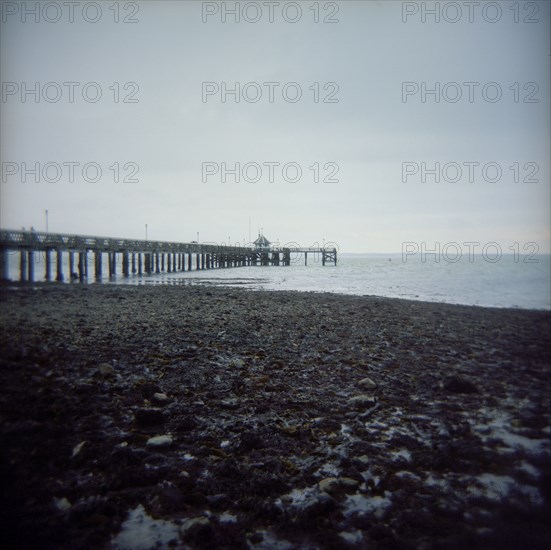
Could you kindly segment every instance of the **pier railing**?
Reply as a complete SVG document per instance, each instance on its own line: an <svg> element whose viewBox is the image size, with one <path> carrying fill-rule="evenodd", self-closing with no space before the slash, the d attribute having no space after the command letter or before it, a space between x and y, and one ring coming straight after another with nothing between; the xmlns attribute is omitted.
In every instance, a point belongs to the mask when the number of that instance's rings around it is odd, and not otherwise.
<svg viewBox="0 0 551 550"><path fill-rule="evenodd" d="M337 264L337 249L333 247L316 248L286 247L273 247L262 249L245 246L208 243L159 241L117 238L32 231L0 229L0 278L9 280L9 260L10 252L18 252L20 257L19 268L21 282L34 280L35 261L34 256L36 252L43 252L45 256L45 280L52 280L52 254L55 253L56 281L64 281L63 264L64 254L69 256L69 278L84 281L89 277L88 253L92 252L94 256L94 272L96 279L101 279L103 271L103 256L107 254L109 277L117 275L117 260L122 256L122 274L127 277L133 274L187 271L220 268L259 265L291 265L291 255L296 254L304 254L306 266L309 253L320 254L322 259L322 265L329 263ZM75 263L75 254L79 256Z"/></svg>
<svg viewBox="0 0 551 550"><path fill-rule="evenodd" d="M7 248L32 248L36 250L44 250L61 247L66 250L97 250L103 252L161 252L201 253L240 252L252 252L254 248L237 245L232 246L210 243L188 243L165 241L141 240L96 236L78 235L46 232L0 229L0 246Z"/></svg>

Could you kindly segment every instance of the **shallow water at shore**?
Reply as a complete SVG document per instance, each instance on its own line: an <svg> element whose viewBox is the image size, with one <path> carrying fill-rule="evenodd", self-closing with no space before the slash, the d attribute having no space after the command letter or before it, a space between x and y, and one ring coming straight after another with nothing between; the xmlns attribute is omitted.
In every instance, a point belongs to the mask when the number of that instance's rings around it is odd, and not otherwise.
<svg viewBox="0 0 551 550"><path fill-rule="evenodd" d="M289 267L248 267L231 270L196 271L126 279L133 284L189 284L216 285L247 288L255 290L291 290L336 293L350 295L369 295L400 298L411 300L494 307L550 310L551 306L551 282L548 256L542 257L538 263L515 262L511 256L493 264L484 261L482 257L456 264L413 261L403 262L401 255L381 256L355 255L341 255L337 266L321 266L320 261L312 262L307 266L297 263Z"/></svg>
<svg viewBox="0 0 551 550"><path fill-rule="evenodd" d="M246 288L254 290L290 290L334 293L352 295L369 295L401 298L411 300L494 307L551 310L551 255L540 255L531 259L509 255L503 255L499 261L491 262L481 255L473 256L471 261L466 257L454 263L441 259L437 263L434 256L428 255L421 262L421 257L403 258L401 254L381 255L357 254L341 254L337 265L322 266L320 256L310 253L306 267L302 256L292 259L292 266L244 267L230 269L196 270L195 257L192 271L146 275L132 275L126 278L119 274L111 280L104 274L101 281L117 284L158 285L185 285L189 284ZM45 268L43 255L37 254L35 269L37 280L41 280ZM14 281L18 279L17 262L10 260L10 276ZM88 258L89 282L93 282L93 257L90 253Z"/></svg>

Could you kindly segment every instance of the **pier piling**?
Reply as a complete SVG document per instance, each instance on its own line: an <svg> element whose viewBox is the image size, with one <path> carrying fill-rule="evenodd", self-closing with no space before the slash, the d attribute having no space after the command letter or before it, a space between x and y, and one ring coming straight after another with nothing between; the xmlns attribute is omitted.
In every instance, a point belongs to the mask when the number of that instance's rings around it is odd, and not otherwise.
<svg viewBox="0 0 551 550"><path fill-rule="evenodd" d="M34 250L29 250L28 253L28 278L29 282L33 282L34 280Z"/></svg>
<svg viewBox="0 0 551 550"><path fill-rule="evenodd" d="M123 266L123 276L128 278L130 274L129 269L129 255L127 251L124 251L122 260Z"/></svg>
<svg viewBox="0 0 551 550"><path fill-rule="evenodd" d="M61 282L64 280L63 271L63 266L62 262L63 258L63 251L61 247L58 247L56 253L56 281Z"/></svg>
<svg viewBox="0 0 551 550"><path fill-rule="evenodd" d="M84 263L84 255L82 251L79 251L78 256L78 274L80 282L83 282L85 278Z"/></svg>
<svg viewBox="0 0 551 550"><path fill-rule="evenodd" d="M73 274L75 273L74 262L74 252L75 251L71 250L69 252L69 271L70 271L69 275L69 279L72 280L73 278Z"/></svg>
<svg viewBox="0 0 551 550"><path fill-rule="evenodd" d="M46 281L51 281L51 250L49 247L45 252L45 277Z"/></svg>
<svg viewBox="0 0 551 550"><path fill-rule="evenodd" d="M8 250L2 247L0 250L0 278L3 280L9 280L9 254Z"/></svg>

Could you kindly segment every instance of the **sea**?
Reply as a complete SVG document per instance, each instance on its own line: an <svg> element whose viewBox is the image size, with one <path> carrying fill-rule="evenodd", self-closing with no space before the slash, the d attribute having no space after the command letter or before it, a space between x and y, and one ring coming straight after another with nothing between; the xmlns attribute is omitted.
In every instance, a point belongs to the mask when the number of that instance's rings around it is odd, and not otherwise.
<svg viewBox="0 0 551 550"><path fill-rule="evenodd" d="M499 259L478 255L464 256L458 261L451 262L433 255L405 257L400 254L339 254L337 265L329 264L322 266L321 255L309 253L307 266L302 255L292 259L291 266L259 266L153 274L132 275L123 278L121 260L117 264L118 275L110 280L107 275L107 256L103 258L103 278L99 281L94 280L93 254L88 257L88 284L191 285L238 287L252 290L326 292L352 295L369 295L413 300L488 307L551 310L551 256L542 254L528 257L520 255L502 255ZM9 257L9 277L16 282L19 278L19 254L14 252ZM45 255L35 253L35 281L44 281ZM64 272L67 283L74 284L69 277L68 259L64 256ZM55 277L55 264L51 270Z"/></svg>

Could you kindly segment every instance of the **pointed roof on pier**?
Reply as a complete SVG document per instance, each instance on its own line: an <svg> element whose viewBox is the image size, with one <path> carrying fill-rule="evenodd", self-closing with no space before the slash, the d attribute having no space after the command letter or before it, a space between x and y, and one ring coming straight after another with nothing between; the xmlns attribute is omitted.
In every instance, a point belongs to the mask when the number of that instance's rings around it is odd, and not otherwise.
<svg viewBox="0 0 551 550"><path fill-rule="evenodd" d="M254 244L256 248L269 248L271 244L269 240L262 234L260 232L258 237L254 242Z"/></svg>

